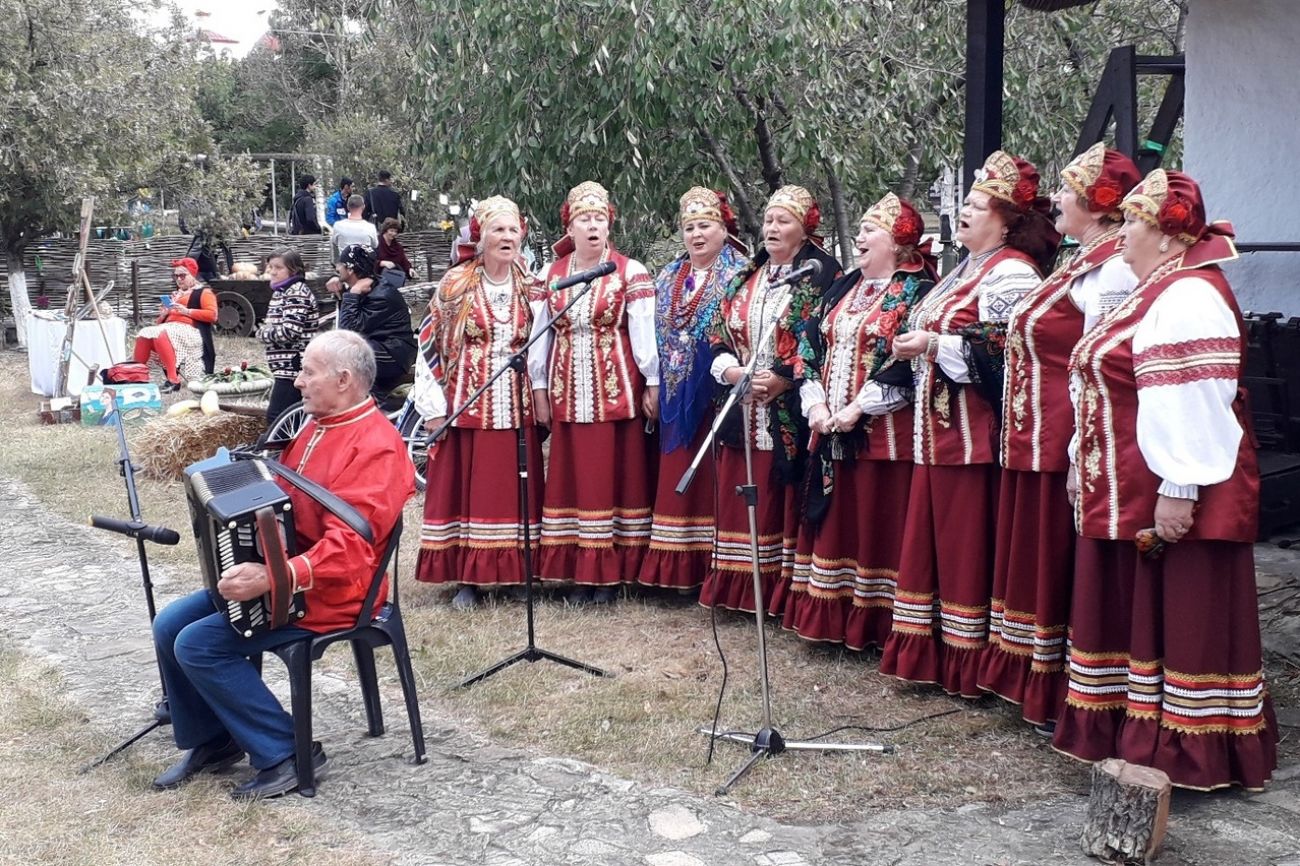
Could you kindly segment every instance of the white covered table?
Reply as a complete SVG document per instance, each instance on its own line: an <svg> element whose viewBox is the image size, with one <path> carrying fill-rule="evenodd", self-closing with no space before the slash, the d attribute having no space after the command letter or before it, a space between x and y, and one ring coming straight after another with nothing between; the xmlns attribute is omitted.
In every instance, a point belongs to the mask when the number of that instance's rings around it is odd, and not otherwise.
<svg viewBox="0 0 1300 866"><path fill-rule="evenodd" d="M127 329L125 320L118 317L110 317L100 320L86 319L76 322L73 341L73 353L68 371L67 391L70 396L79 395L86 383L89 371L88 365L98 365L102 369L127 359L125 344ZM68 324L59 314L47 311L33 311L27 321L29 370L32 393L53 397L57 378L60 353Z"/></svg>

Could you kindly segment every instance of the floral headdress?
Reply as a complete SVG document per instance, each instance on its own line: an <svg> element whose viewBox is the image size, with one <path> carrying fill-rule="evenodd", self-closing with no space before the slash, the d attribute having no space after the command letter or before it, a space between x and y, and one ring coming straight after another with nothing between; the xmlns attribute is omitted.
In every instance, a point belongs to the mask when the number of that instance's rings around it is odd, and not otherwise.
<svg viewBox="0 0 1300 866"><path fill-rule="evenodd" d="M1140 176L1138 168L1130 158L1121 152L1109 149L1099 142L1077 156L1062 170L1061 178L1085 204L1088 210L1094 213L1103 213L1117 219L1121 218L1120 207L1124 198L1139 182Z"/></svg>
<svg viewBox="0 0 1300 866"><path fill-rule="evenodd" d="M1040 178L1037 169L1030 163L998 149L988 156L982 168L976 171L972 190L977 190L1008 203L1023 212L1032 208L1038 195Z"/></svg>
<svg viewBox="0 0 1300 866"><path fill-rule="evenodd" d="M821 215L818 204L811 194L805 188L795 185L786 185L775 191L766 203L765 211L775 207L782 208L794 216L801 224L807 234L812 235L819 224Z"/></svg>
<svg viewBox="0 0 1300 866"><path fill-rule="evenodd" d="M593 181L586 181L574 187L569 193L560 213L562 225L567 228L571 220L583 213L590 212L605 213L612 224L615 217L615 210L611 202L609 192L601 185Z"/></svg>
<svg viewBox="0 0 1300 866"><path fill-rule="evenodd" d="M516 204L511 200L502 196L496 195L478 202L469 225L471 242L477 244L481 238L483 228L487 226L495 219L502 216L512 216L519 224L523 234L527 234L527 223Z"/></svg>
<svg viewBox="0 0 1300 866"><path fill-rule="evenodd" d="M1238 256L1233 242L1234 232L1232 225L1225 220L1207 224L1203 199L1198 184L1187 175L1179 171L1156 169L1149 174L1130 192L1121 205L1123 212L1147 223L1165 235L1177 239L1190 247L1183 257L1183 266L1190 267L1234 259Z"/></svg>
<svg viewBox="0 0 1300 866"><path fill-rule="evenodd" d="M913 246L919 243L924 227L923 220L912 205L891 192L887 194L864 213L860 221L865 221L889 233L896 244L900 246Z"/></svg>

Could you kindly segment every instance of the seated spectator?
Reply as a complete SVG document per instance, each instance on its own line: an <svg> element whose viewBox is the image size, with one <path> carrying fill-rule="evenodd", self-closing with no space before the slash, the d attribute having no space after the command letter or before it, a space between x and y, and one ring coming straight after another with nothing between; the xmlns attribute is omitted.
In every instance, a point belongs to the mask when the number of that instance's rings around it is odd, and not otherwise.
<svg viewBox="0 0 1300 866"><path fill-rule="evenodd" d="M337 276L327 283L327 290L340 296L338 327L360 333L373 349L376 359L376 375L372 392L381 400L408 374L415 359L417 346L412 327L409 307L397 287L375 277L375 250L367 245L354 244L343 249L336 265Z"/></svg>
<svg viewBox="0 0 1300 866"><path fill-rule="evenodd" d="M396 271L402 275L402 279L394 281L398 287L403 285L408 278L414 279L416 274L404 248L397 238L401 230L399 220L392 218L385 219L380 229L377 255L379 272Z"/></svg>
<svg viewBox="0 0 1300 866"><path fill-rule="evenodd" d="M206 372L211 374L215 360L211 328L217 317L216 293L196 280L198 265L195 259L186 257L172 261L172 275L177 287L162 305L154 325L142 328L136 339L133 355L135 362L148 363L152 356L156 356L165 373L166 381L161 390L165 392L179 391L185 380L198 379Z"/></svg>

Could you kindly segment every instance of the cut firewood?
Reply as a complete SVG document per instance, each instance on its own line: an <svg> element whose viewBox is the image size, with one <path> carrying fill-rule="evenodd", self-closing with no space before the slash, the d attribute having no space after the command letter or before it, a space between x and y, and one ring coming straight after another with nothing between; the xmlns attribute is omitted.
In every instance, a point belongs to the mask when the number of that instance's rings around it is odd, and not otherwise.
<svg viewBox="0 0 1300 866"><path fill-rule="evenodd" d="M1145 864L1158 857L1166 830L1170 804L1171 785L1168 776L1161 770L1112 758L1097 763L1093 766L1088 812L1081 840L1083 851L1108 863Z"/></svg>

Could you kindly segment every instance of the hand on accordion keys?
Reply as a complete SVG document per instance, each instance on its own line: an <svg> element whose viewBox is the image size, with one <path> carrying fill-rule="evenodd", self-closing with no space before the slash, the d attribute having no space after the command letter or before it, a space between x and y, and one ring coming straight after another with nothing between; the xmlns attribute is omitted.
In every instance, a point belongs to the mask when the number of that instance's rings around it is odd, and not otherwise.
<svg viewBox="0 0 1300 866"><path fill-rule="evenodd" d="M223 598L233 601L249 601L267 594L270 589L270 581L267 566L262 563L249 561L235 564L223 572L217 586L218 592Z"/></svg>

